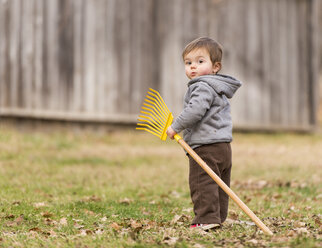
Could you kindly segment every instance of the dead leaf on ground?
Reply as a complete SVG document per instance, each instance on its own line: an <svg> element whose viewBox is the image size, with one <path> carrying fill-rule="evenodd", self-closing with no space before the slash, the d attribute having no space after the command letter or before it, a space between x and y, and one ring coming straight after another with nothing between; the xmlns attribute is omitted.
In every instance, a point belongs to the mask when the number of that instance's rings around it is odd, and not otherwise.
<svg viewBox="0 0 322 248"><path fill-rule="evenodd" d="M49 226L56 226L58 224L57 221L53 220L49 218L45 218L44 221L45 224Z"/></svg>
<svg viewBox="0 0 322 248"><path fill-rule="evenodd" d="M46 203L42 202L37 202L39 203L34 203L34 207L38 208L43 207L47 206L46 205Z"/></svg>
<svg viewBox="0 0 322 248"><path fill-rule="evenodd" d="M21 202L19 201L14 201L12 204L12 205L17 206L21 204Z"/></svg>
<svg viewBox="0 0 322 248"><path fill-rule="evenodd" d="M10 219L14 219L16 217L12 214L10 214L6 216L3 218Z"/></svg>
<svg viewBox="0 0 322 248"><path fill-rule="evenodd" d="M102 222L106 222L108 218L106 216L100 219Z"/></svg>
<svg viewBox="0 0 322 248"><path fill-rule="evenodd" d="M85 230L80 230L80 235L83 236L92 235L93 233L94 232L88 229Z"/></svg>
<svg viewBox="0 0 322 248"><path fill-rule="evenodd" d="M137 231L141 229L142 229L143 225L142 227L142 224L134 220L132 220L130 224L131 228L132 228Z"/></svg>
<svg viewBox="0 0 322 248"><path fill-rule="evenodd" d="M29 232L39 232L39 233L43 231L39 228L37 227L35 227L30 229L29 228Z"/></svg>
<svg viewBox="0 0 322 248"><path fill-rule="evenodd" d="M175 225L176 224L181 225L185 223L190 221L190 217L188 215L182 214L180 215L175 215L173 219L172 219L170 223L171 225Z"/></svg>
<svg viewBox="0 0 322 248"><path fill-rule="evenodd" d="M166 244L170 246L175 245L179 239L178 237L168 237L168 236L164 238L162 242L162 243Z"/></svg>
<svg viewBox="0 0 322 248"><path fill-rule="evenodd" d="M299 221L295 221L293 224L294 227L297 228L305 227L306 225L306 223L304 222Z"/></svg>
<svg viewBox="0 0 322 248"><path fill-rule="evenodd" d="M100 202L103 200L99 197L94 195L92 196L88 196L81 199L82 202Z"/></svg>
<svg viewBox="0 0 322 248"><path fill-rule="evenodd" d="M24 220L24 216L22 215L21 215L13 221L8 221L6 224L6 226L11 227L13 226L17 226L21 224Z"/></svg>
<svg viewBox="0 0 322 248"><path fill-rule="evenodd" d="M41 212L41 214L44 218L48 218L53 216L53 214L47 211L45 212Z"/></svg>
<svg viewBox="0 0 322 248"><path fill-rule="evenodd" d="M295 231L299 234L308 234L309 232L307 228L302 227L300 228L295 229Z"/></svg>
<svg viewBox="0 0 322 248"><path fill-rule="evenodd" d="M97 229L96 231L95 229L95 234L100 235L104 233L104 230L102 229Z"/></svg>
<svg viewBox="0 0 322 248"><path fill-rule="evenodd" d="M59 222L60 225L65 226L68 224L67 219L68 218L61 218Z"/></svg>
<svg viewBox="0 0 322 248"><path fill-rule="evenodd" d="M238 220L239 215L238 214L237 212L233 210L229 210L229 218L233 220Z"/></svg>
<svg viewBox="0 0 322 248"><path fill-rule="evenodd" d="M122 228L115 222L114 222L110 225L114 230L118 231Z"/></svg>
<svg viewBox="0 0 322 248"><path fill-rule="evenodd" d="M96 214L94 212L90 210L84 209L85 214L91 215L92 216Z"/></svg>
<svg viewBox="0 0 322 248"><path fill-rule="evenodd" d="M134 202L132 201L134 200L127 198L123 198L125 199L122 199L118 202L121 204L128 205Z"/></svg>
<svg viewBox="0 0 322 248"><path fill-rule="evenodd" d="M77 223L74 223L74 228L79 229L80 229L84 228L84 225L81 225Z"/></svg>

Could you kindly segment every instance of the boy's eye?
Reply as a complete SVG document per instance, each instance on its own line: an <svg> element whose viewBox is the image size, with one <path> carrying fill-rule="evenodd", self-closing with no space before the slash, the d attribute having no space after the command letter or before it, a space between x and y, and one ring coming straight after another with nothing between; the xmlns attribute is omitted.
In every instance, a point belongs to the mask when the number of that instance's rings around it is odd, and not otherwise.
<svg viewBox="0 0 322 248"><path fill-rule="evenodd" d="M200 64L204 62L203 60L199 60L199 62Z"/></svg>
<svg viewBox="0 0 322 248"><path fill-rule="evenodd" d="M189 65L191 65L191 63L192 62L188 61L184 64Z"/></svg>

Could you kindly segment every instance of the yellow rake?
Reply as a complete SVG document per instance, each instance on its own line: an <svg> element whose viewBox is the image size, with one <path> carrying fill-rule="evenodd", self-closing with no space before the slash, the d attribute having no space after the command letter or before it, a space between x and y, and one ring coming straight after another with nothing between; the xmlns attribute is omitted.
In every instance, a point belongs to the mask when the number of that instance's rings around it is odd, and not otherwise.
<svg viewBox="0 0 322 248"><path fill-rule="evenodd" d="M173 118L172 114L167 107L160 94L156 91L150 88L143 103L140 113L144 115L139 115L138 121L136 129L146 131L158 137L162 140L165 141L167 137L166 131L168 127L172 124ZM274 235L271 231L240 199L210 168L180 136L177 133L174 137L175 139L190 155L209 175L232 199L236 203L254 222L264 233L270 235Z"/></svg>

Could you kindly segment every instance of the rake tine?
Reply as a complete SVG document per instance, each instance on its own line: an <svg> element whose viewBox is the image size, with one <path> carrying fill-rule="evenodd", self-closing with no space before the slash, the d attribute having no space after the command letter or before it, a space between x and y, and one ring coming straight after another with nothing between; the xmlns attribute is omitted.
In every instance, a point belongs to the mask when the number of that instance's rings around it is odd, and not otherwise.
<svg viewBox="0 0 322 248"><path fill-rule="evenodd" d="M145 109L150 111L152 112L157 116L162 119L162 122L166 121L166 119L164 115L159 114L159 110L157 109L152 105L145 103L143 103L143 105L149 107L148 109Z"/></svg>
<svg viewBox="0 0 322 248"><path fill-rule="evenodd" d="M146 126L153 130L157 132L161 132L162 135L162 128L161 130L151 122L147 120L141 119L137 119L142 122L144 123L138 123L138 125L140 124L142 126ZM147 123L149 124L146 124Z"/></svg>
<svg viewBox="0 0 322 248"><path fill-rule="evenodd" d="M159 93L159 92L156 91L151 88L148 89L150 90L156 94L158 99L162 102L162 104L167 111L167 112L171 112L170 111L165 103L163 99Z"/></svg>
<svg viewBox="0 0 322 248"><path fill-rule="evenodd" d="M159 123L155 121L155 119L148 116L145 116L139 115L140 118L144 118L139 120L142 122L146 122L151 121L150 123L154 125L155 127L156 128L160 130L163 130L163 128Z"/></svg>
<svg viewBox="0 0 322 248"><path fill-rule="evenodd" d="M149 132L159 137L160 135L160 133L149 126L150 125L138 123L138 127L135 128L139 130L144 130Z"/></svg>
<svg viewBox="0 0 322 248"><path fill-rule="evenodd" d="M162 123L165 121L161 119L153 110L143 107L142 108L143 110L140 111L141 113L150 115L151 116L157 119L158 123L162 125ZM150 111L148 112L142 111L145 110Z"/></svg>
<svg viewBox="0 0 322 248"><path fill-rule="evenodd" d="M156 95L150 92L147 93L151 94L146 96L146 97L152 100L157 104L161 111L165 114L169 112L167 108L165 108L160 100Z"/></svg>
<svg viewBox="0 0 322 248"><path fill-rule="evenodd" d="M147 95L146 97L150 99L150 100L145 99L145 101L154 105L155 105L158 110L159 110L160 114L161 114L166 118L167 115L161 107L159 103L153 98ZM149 101L152 100L154 101Z"/></svg>
<svg viewBox="0 0 322 248"><path fill-rule="evenodd" d="M155 122L155 126L156 124L159 128L163 129L162 123L161 123L157 120L155 116L153 116L147 112L143 111L141 111L141 113L146 114L149 116L144 116L140 115L139 117L148 119L152 121L153 121L154 124ZM152 117L149 117L150 116Z"/></svg>
<svg viewBox="0 0 322 248"><path fill-rule="evenodd" d="M155 133L152 131L146 128L144 128L136 127L137 130L141 130L146 131L158 137L159 137L159 134Z"/></svg>

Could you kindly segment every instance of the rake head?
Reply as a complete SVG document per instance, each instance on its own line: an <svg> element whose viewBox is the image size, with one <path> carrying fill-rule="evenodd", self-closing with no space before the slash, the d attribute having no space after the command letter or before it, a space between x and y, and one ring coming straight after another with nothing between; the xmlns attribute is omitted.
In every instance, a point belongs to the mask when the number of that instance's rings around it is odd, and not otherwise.
<svg viewBox="0 0 322 248"><path fill-rule="evenodd" d="M139 115L136 129L146 131L156 136L165 141L167 137L166 131L168 127L172 124L173 118L172 114L167 107L160 94L156 91L150 88L147 94L140 111L141 115Z"/></svg>

